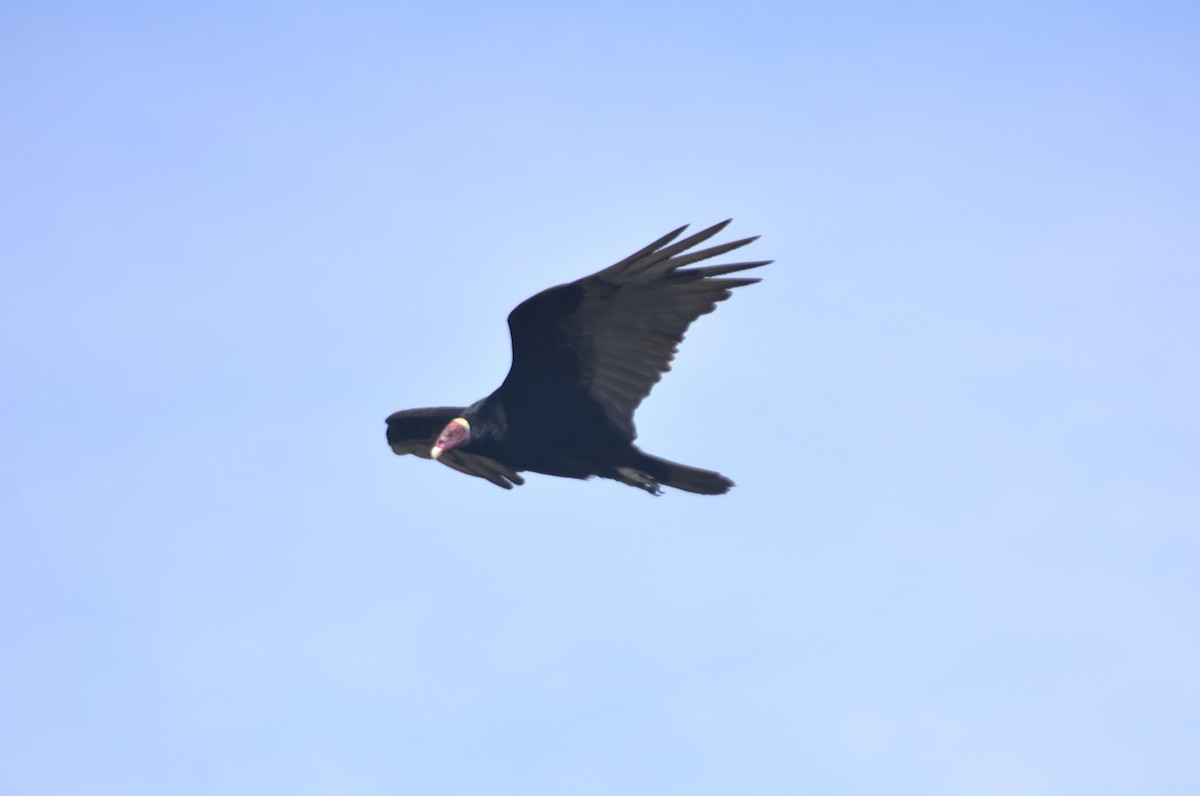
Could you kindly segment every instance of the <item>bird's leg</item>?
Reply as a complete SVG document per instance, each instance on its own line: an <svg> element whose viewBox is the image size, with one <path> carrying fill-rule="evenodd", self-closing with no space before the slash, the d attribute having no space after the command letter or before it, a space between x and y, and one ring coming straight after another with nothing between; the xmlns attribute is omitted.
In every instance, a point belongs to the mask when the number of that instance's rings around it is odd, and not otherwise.
<svg viewBox="0 0 1200 796"><path fill-rule="evenodd" d="M660 485L654 478L642 471L629 467L622 466L615 468L617 479L623 483L643 489L653 495L658 496L662 494Z"/></svg>

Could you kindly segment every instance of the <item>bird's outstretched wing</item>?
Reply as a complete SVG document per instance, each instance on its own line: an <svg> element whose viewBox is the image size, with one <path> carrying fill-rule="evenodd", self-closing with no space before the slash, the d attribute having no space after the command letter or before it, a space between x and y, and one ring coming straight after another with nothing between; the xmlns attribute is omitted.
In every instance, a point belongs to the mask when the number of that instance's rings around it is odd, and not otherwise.
<svg viewBox="0 0 1200 796"><path fill-rule="evenodd" d="M716 235L730 223L725 221L673 243L687 226L675 230L619 262L588 277L543 291L519 305L508 317L514 355L511 369L499 392L526 397L575 390L585 394L601 407L610 421L631 440L636 437L633 413L668 368L688 327L699 316L714 310L716 303L729 297L733 288L759 282L757 278L717 278L768 264L771 260L684 268L697 262L733 251L758 239L751 237L688 253L690 249Z"/></svg>
<svg viewBox="0 0 1200 796"><path fill-rule="evenodd" d="M492 483L505 489L512 489L514 485L523 485L525 481L518 471L491 458L464 452L460 450L453 450L442 454L438 461L450 467L466 474L486 479Z"/></svg>
<svg viewBox="0 0 1200 796"><path fill-rule="evenodd" d="M431 449L438 436L448 423L462 414L464 409L460 407L435 407L398 411L387 418L387 442L397 455L413 454L426 459L432 458ZM524 479L517 471L490 458L455 450L443 454L438 461L461 472L485 479L505 489L524 484Z"/></svg>

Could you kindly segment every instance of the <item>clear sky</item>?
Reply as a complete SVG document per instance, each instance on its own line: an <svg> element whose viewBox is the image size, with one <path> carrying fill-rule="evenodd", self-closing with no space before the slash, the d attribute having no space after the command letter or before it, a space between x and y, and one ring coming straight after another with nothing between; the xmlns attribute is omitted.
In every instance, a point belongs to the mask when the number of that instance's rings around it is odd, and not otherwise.
<svg viewBox="0 0 1200 796"><path fill-rule="evenodd" d="M1191 3L254 3L50 3L0 9L0 792L7 794L521 794L1191 794L1200 780L1200 18ZM654 454L727 473L739 486L719 499L536 476L512 493L385 447L383 417L398 408L474 402L500 383L508 367L507 311L534 292L607 266L683 222L702 226L733 216L723 240L761 233L747 255L777 262L691 330L676 365L639 411L640 445Z"/></svg>

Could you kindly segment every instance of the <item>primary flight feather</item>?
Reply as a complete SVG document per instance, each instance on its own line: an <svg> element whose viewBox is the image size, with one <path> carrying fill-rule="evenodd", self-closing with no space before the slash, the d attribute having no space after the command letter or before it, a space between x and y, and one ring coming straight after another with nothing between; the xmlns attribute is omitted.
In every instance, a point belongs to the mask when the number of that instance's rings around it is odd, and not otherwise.
<svg viewBox="0 0 1200 796"><path fill-rule="evenodd" d="M764 261L685 267L735 250L757 239L752 237L689 252L730 224L726 221L677 241L687 226L671 232L623 260L588 277L543 291L520 304L508 317L514 359L506 379L492 394L468 407L439 407L399 411L387 418L387 440L394 452L429 458L507 489L523 483L522 470L574 478L605 477L660 495L662 485L700 494L724 494L734 483L718 473L682 465L643 453L635 445L634 412L668 368L689 325L731 295L731 289L761 281L757 278L725 276L771 263Z"/></svg>

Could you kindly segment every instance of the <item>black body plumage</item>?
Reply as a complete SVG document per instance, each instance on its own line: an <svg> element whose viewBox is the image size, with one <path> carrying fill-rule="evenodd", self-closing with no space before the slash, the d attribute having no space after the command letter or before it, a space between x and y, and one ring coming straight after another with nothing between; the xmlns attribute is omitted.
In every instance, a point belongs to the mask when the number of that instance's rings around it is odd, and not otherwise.
<svg viewBox="0 0 1200 796"><path fill-rule="evenodd" d="M670 366L689 324L730 296L732 289L757 282L759 278L727 276L772 262L757 261L687 268L695 263L730 252L757 239L747 238L695 251L688 251L722 231L727 221L675 242L687 227L681 227L621 261L589 277L545 290L520 304L508 317L514 358L506 379L492 394L468 407L444 407L400 411L387 418L387 440L397 454L413 453L427 458L441 431L456 417L469 422L470 441L441 455L440 462L508 489L523 483L521 470L574 478L606 477L659 494L661 484L700 494L724 494L734 483L720 474L671 462L643 453L633 443L637 435L633 419L637 407Z"/></svg>

